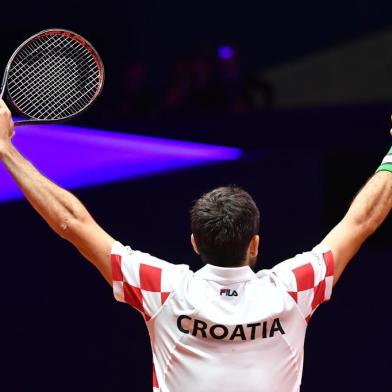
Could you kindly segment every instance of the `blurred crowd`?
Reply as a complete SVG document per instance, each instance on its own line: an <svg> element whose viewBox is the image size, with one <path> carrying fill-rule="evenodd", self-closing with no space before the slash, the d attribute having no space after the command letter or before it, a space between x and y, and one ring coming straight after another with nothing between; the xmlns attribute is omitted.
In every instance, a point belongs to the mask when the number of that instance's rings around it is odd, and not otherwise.
<svg viewBox="0 0 392 392"><path fill-rule="evenodd" d="M174 63L166 84L159 88L153 87L151 83L148 67L141 61L125 63L119 82L119 94L120 98L117 115L123 118L132 116L143 117L149 116L159 113L175 112L194 113L229 112L242 112L262 110L273 106L274 98L273 89L259 74L244 74L241 70L241 63L238 51L229 46L220 46L213 55L202 54L198 53L185 58L180 58Z"/></svg>

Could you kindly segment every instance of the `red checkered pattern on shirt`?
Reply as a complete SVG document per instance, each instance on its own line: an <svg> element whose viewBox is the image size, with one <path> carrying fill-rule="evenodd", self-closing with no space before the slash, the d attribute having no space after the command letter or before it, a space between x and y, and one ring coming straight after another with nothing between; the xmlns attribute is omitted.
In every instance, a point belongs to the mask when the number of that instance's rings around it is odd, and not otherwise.
<svg viewBox="0 0 392 392"><path fill-rule="evenodd" d="M114 247L111 256L113 283L113 287L115 296L119 301L127 303L142 313L146 321L149 321L154 314L158 312L167 299L173 288L175 277L179 274L175 274L176 266L158 259L148 254L137 251L133 251L122 246Z"/></svg>
<svg viewBox="0 0 392 392"><path fill-rule="evenodd" d="M285 261L273 268L273 271L285 287L288 293L294 300L297 304L306 321L308 321L318 306L322 303L330 299L333 283L334 262L332 252L324 245L320 245L309 252L307 252Z"/></svg>
<svg viewBox="0 0 392 392"><path fill-rule="evenodd" d="M154 364L152 369L153 373L152 375L153 385L153 392L159 392L159 386L158 381L156 375L155 367Z"/></svg>

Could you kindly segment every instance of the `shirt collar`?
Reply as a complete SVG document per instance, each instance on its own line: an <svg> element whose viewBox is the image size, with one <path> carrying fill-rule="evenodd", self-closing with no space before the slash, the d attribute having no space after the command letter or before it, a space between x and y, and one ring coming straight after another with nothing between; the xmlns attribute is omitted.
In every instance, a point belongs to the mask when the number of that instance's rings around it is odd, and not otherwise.
<svg viewBox="0 0 392 392"><path fill-rule="evenodd" d="M216 281L233 282L231 283L246 281L251 279L255 277L255 274L249 266L235 267L230 268L226 267L221 267L209 264L206 264L205 266L196 272L196 275L204 279L209 280Z"/></svg>

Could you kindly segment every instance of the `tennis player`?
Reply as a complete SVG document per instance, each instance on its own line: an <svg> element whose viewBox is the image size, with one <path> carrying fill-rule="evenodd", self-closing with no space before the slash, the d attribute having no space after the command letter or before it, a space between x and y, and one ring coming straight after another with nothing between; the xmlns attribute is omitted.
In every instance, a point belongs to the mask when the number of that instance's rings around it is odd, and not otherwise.
<svg viewBox="0 0 392 392"><path fill-rule="evenodd" d="M392 148L377 171L357 195L345 216L331 232L313 249L282 262L271 269L254 273L251 268L255 264L259 245L259 211L250 195L237 187L224 187L212 190L196 201L191 211L192 245L205 265L194 274L187 265L175 265L121 244L104 231L94 220L78 199L43 176L16 150L11 141L14 131L11 115L4 102L0 101L0 159L19 185L28 200L56 233L73 244L83 256L95 265L113 289L115 298L130 305L142 313L150 335L153 357L153 392L290 392L299 391L302 376L304 338L309 319L320 304L329 299L333 288L348 263L368 237L380 226L392 208Z"/></svg>

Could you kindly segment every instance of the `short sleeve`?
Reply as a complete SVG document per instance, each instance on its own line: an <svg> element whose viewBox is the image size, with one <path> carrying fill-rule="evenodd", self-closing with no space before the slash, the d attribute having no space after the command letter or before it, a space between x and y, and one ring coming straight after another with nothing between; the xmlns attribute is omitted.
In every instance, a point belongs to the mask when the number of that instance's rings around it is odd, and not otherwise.
<svg viewBox="0 0 392 392"><path fill-rule="evenodd" d="M124 246L119 242L115 242L112 247L111 254L112 275L113 283L113 292L116 299L121 302L127 303L142 313L146 321L150 320L160 309L183 276L185 272L189 270L189 266L172 264L154 257L147 253L133 250L129 246Z"/></svg>
<svg viewBox="0 0 392 392"><path fill-rule="evenodd" d="M318 306L322 303L330 299L333 285L334 262L332 252L326 244L320 244L311 251L300 254L291 259L282 262L274 267L272 271L288 293L294 300L297 304L304 318L308 321Z"/></svg>

